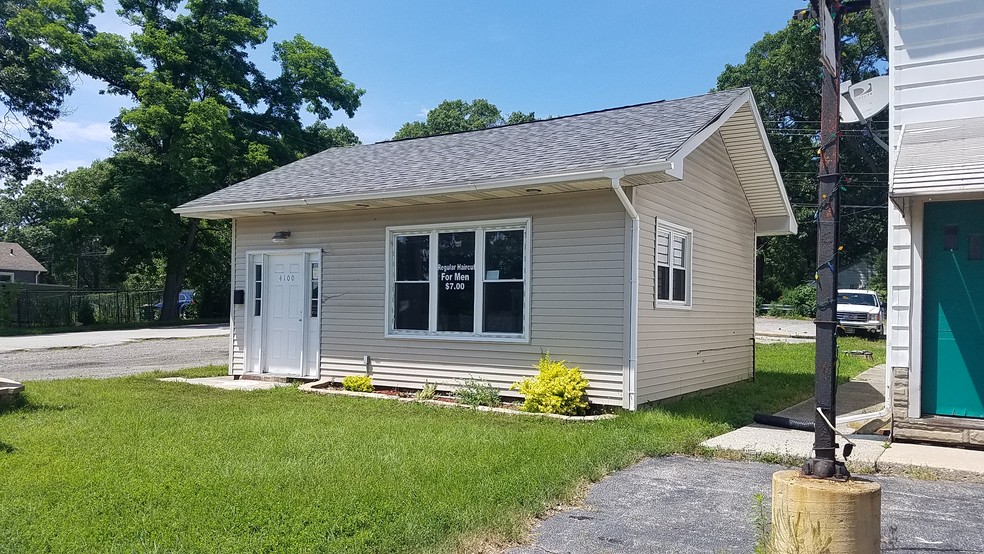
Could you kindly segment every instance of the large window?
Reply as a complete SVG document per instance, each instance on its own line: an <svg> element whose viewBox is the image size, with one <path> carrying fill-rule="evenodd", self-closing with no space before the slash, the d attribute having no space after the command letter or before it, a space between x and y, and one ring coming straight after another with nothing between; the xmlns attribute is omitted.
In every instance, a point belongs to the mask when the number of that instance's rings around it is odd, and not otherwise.
<svg viewBox="0 0 984 554"><path fill-rule="evenodd" d="M512 220L442 226L433 228L420 226L389 229L388 333L394 336L402 335L450 338L482 338L512 340L525 340L528 335L529 305L529 220Z"/></svg>
<svg viewBox="0 0 984 554"><path fill-rule="evenodd" d="M690 285L690 276L692 231L684 228L657 220L656 261L656 304L672 306L690 306L691 302Z"/></svg>

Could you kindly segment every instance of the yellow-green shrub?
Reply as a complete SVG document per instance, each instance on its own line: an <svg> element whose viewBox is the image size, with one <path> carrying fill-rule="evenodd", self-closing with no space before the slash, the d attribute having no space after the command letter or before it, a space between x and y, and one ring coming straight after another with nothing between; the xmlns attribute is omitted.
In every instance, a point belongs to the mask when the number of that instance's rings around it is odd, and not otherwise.
<svg viewBox="0 0 984 554"><path fill-rule="evenodd" d="M537 366L539 372L537 376L513 384L510 389L519 391L525 397L523 410L529 412L548 413L566 415L583 415L589 406L586 393L589 383L577 367L568 368L565 361L551 361L549 352L542 355Z"/></svg>
<svg viewBox="0 0 984 554"><path fill-rule="evenodd" d="M350 391L361 392L373 392L373 387L371 377L367 376L359 376L351 375L345 377L342 382L343 389Z"/></svg>

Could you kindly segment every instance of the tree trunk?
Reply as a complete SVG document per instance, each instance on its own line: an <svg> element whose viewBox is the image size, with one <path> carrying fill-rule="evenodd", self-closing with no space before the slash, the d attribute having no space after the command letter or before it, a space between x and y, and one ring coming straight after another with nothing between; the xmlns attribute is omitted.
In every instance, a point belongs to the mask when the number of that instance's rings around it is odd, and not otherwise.
<svg viewBox="0 0 984 554"><path fill-rule="evenodd" d="M165 285L161 310L161 321L176 321L179 316L178 300L199 226L199 219L190 219L186 239L183 246L169 251L167 256Z"/></svg>

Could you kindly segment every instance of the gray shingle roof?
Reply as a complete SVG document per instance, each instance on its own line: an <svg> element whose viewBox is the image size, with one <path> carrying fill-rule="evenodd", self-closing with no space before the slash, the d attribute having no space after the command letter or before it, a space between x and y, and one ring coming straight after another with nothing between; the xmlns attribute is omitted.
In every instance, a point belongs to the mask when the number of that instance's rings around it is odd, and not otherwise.
<svg viewBox="0 0 984 554"><path fill-rule="evenodd" d="M483 130L327 150L236 184L185 204L182 208L215 206L250 202L343 196L367 192L399 194L458 185L608 168L627 167L669 159L689 138L715 120L745 90L732 90L675 100L656 102Z"/></svg>
<svg viewBox="0 0 984 554"><path fill-rule="evenodd" d="M4 242L0 242L0 270L11 271L21 271L46 272L46 269L22 247L18 243Z"/></svg>

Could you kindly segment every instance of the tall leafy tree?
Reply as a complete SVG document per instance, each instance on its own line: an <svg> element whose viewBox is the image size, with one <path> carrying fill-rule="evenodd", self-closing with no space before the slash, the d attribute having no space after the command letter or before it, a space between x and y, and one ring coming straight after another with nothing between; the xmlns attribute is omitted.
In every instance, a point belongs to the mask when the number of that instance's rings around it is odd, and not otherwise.
<svg viewBox="0 0 984 554"><path fill-rule="evenodd" d="M791 201L795 207L800 231L796 236L771 237L760 241L759 292L766 299L775 299L786 289L813 279L816 269L816 235L815 212L818 165L817 150L824 137L819 137L820 101L820 51L819 32L812 22L791 21L783 30L765 36L751 47L743 64L726 66L717 81L718 90L749 86L754 94ZM840 204L848 206L841 211L841 242L844 247L840 265L876 256L886 248L887 153L867 136L867 131L856 125L842 125L841 169L847 191L841 191ZM848 16L842 28L842 78L856 82L876 76L886 60L886 52L873 17L868 11ZM875 120L874 126L885 128L885 113Z"/></svg>
<svg viewBox="0 0 984 554"><path fill-rule="evenodd" d="M136 269L157 258L163 261L165 275L162 319L177 318L177 299L202 230L221 232L222 225L181 218L170 212L173 207L248 177L330 147L358 143L354 133L342 127L331 129L322 123L339 110L352 117L364 92L344 78L329 50L298 36L274 44L274 60L279 62L279 76L267 77L248 56L249 51L266 40L273 21L261 12L255 0L121 0L119 14L136 29L122 47L134 62L119 72L93 67L91 73L109 83L109 92L129 96L136 106L123 110L112 124L118 146L98 193L97 219L114 264L123 269ZM302 108L312 114L317 123L305 127L301 115Z"/></svg>
<svg viewBox="0 0 984 554"><path fill-rule="evenodd" d="M73 75L79 72L98 72L112 83L118 80L121 68L130 64L127 52L119 47L122 39L115 35L97 32L90 20L96 10L103 9L99 0L0 0L0 97L5 113L0 121L0 182L6 181L10 188L22 182L35 172L41 154L55 144L57 138L51 134L53 122L60 116L64 100L73 89Z"/></svg>
<svg viewBox="0 0 984 554"><path fill-rule="evenodd" d="M402 139L436 135L464 131L484 129L497 126L527 122L536 120L535 113L512 112L505 118L498 107L484 99L476 99L469 103L463 100L445 100L427 113L425 121L414 121L406 123L395 134L394 139Z"/></svg>

